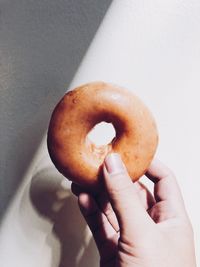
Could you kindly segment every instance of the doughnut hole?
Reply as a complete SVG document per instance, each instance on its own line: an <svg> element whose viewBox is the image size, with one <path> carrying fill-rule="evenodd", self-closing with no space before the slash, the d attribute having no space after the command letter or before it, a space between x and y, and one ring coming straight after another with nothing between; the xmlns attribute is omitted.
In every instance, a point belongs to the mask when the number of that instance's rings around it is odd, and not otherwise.
<svg viewBox="0 0 200 267"><path fill-rule="evenodd" d="M87 140L87 145L90 151L94 157L98 159L99 163L103 163L102 162L107 154L112 150L112 144L114 141L116 136L116 132L114 127L112 123L103 122L99 122L101 123L96 124L88 134L86 138Z"/></svg>

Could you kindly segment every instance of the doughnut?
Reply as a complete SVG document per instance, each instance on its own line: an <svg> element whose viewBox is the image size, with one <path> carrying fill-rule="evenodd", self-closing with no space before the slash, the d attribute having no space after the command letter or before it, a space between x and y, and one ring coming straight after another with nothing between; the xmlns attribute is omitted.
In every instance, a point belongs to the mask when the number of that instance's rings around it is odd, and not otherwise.
<svg viewBox="0 0 200 267"><path fill-rule="evenodd" d="M60 173L75 183L90 191L99 191L103 184L103 177L102 166L105 158L108 153L115 152L120 154L130 176L133 181L138 180L146 171L151 162L156 150L158 142L158 134L155 121L150 111L139 98L128 90L121 87L103 82L92 82L79 87L66 93L56 106L52 114L49 125L47 136L47 147L52 161ZM111 123L116 131L116 135L108 145L97 146L88 139L88 133L92 130L94 126L101 122Z"/></svg>

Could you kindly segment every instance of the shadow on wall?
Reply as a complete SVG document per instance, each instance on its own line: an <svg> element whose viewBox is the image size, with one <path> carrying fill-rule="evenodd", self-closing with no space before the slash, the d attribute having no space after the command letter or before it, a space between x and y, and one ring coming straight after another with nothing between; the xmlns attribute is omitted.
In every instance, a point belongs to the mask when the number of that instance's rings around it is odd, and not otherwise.
<svg viewBox="0 0 200 267"><path fill-rule="evenodd" d="M103 1L94 0L90 1L74 0L53 0L43 1L37 0L33 1L19 0L14 1L8 0L0 3L0 97L1 101L0 108L0 116L1 134L0 132L1 151L0 182L0 217L2 216L11 198L14 194L28 167L48 125L50 114L55 104L64 93L75 73L102 19L112 0L101 0Z"/></svg>
<svg viewBox="0 0 200 267"><path fill-rule="evenodd" d="M30 187L30 197L33 204L40 216L42 215L53 223L53 233L56 235L60 242L61 247L58 247L58 244L53 237L52 233L47 233L46 245L51 248L51 252L52 258L51 267L65 267L69 266L73 267L96 266L98 255L94 242L86 227L86 224L78 209L77 200L71 193L69 187L64 188L63 182L66 180L60 175L56 175L56 171L53 166L44 169L36 173L32 179ZM47 230L43 227L43 233Z"/></svg>

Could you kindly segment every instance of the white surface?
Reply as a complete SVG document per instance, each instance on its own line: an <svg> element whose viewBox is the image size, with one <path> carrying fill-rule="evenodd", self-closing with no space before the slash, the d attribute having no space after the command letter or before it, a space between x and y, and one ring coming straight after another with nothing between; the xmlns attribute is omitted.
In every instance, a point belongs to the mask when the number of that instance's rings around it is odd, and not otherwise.
<svg viewBox="0 0 200 267"><path fill-rule="evenodd" d="M160 135L160 141L157 155L173 169L176 175L184 196L186 206L193 224L195 233L197 257L198 263L200 262L200 219L198 215L198 203L200 202L198 168L199 164L200 132L199 116L200 112L199 97L200 77L199 73L200 67L200 1L180 1L176 0L150 1L114 0L109 10L86 54L70 86L72 88L86 82L94 80L102 80L124 86L138 94L151 109L156 119ZM98 266L98 258L93 244L91 245L89 235L74 203L70 194L63 184L63 178L57 174L49 160L46 149L45 137L36 153L20 187L4 219L1 229L0 254L1 266L6 267L14 266L18 267L29 266L59 266L60 256L65 266ZM47 192L48 209L41 207L40 196L44 197L44 192ZM35 211L29 198L30 188L33 202L39 213ZM60 244L57 237L52 232L53 226L62 243ZM71 225L69 220L61 221L70 214ZM64 197L66 204L60 203ZM78 251L77 260L73 258ZM65 233L63 241L61 233ZM47 217L39 216L40 213ZM51 180L52 176L56 178Z"/></svg>

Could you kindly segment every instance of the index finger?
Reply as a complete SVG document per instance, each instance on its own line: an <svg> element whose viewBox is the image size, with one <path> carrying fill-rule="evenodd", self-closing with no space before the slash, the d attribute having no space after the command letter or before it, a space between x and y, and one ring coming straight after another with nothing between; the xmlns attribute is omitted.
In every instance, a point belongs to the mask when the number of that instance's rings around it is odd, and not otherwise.
<svg viewBox="0 0 200 267"><path fill-rule="evenodd" d="M107 219L112 226L115 230L117 233L119 230L119 225L115 214L105 191L103 191L98 194L95 199L96 199L98 205L101 210L105 215L107 218ZM84 189L80 186L74 183L72 183L71 188L72 192L77 196L84 192Z"/></svg>
<svg viewBox="0 0 200 267"><path fill-rule="evenodd" d="M171 170L160 161L156 158L151 164L146 173L146 176L155 184L154 189L154 194L156 202L159 202L164 201L169 205L170 209L172 209L177 212L178 210L179 212L184 210L184 204L182 196L181 191L177 182L175 176Z"/></svg>

